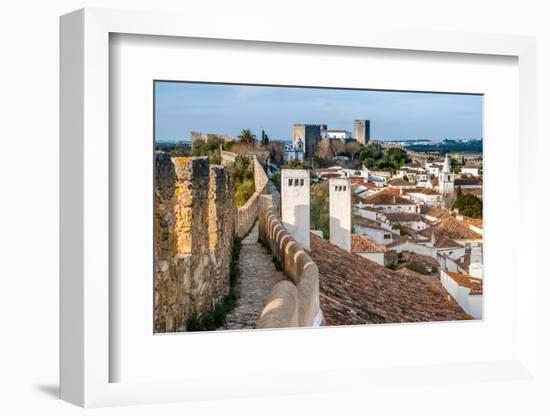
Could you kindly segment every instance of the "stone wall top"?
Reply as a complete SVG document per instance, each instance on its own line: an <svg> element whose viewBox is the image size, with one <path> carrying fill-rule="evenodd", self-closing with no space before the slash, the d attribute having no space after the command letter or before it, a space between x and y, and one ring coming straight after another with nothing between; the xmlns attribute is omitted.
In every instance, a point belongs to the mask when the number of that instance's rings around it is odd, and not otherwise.
<svg viewBox="0 0 550 416"><path fill-rule="evenodd" d="M311 326L320 325L322 318L319 299L319 277L318 268L306 251L297 243L286 229L281 221L274 212L273 207L272 195L261 195L259 206L259 238L269 245L273 254L280 262L291 286L279 286L273 289L275 293L264 309L261 316L268 314L270 319L259 319L257 328L273 327L274 322L280 327L289 327L296 326L291 318L293 304L291 300L294 295L294 290L297 298L297 326ZM273 298L279 298L278 307L274 308Z"/></svg>

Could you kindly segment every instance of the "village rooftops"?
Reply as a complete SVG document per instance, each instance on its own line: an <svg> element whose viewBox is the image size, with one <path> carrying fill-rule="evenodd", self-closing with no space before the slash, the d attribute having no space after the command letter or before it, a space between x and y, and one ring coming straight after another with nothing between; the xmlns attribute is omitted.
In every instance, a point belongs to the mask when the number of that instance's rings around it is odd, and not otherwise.
<svg viewBox="0 0 550 416"><path fill-rule="evenodd" d="M403 169L424 169L424 166L417 162L411 162L413 163L409 163L402 166L402 170Z"/></svg>
<svg viewBox="0 0 550 416"><path fill-rule="evenodd" d="M427 283L415 275L407 276L387 268L367 259L346 251L315 235L311 235L311 256L319 270L319 287L321 307L327 325L339 325L381 323L416 322L464 320L471 319L454 300L449 298L444 288L439 284L435 286Z"/></svg>
<svg viewBox="0 0 550 416"><path fill-rule="evenodd" d="M387 190L382 191L377 193L366 197L358 196L364 203L371 205L415 205L415 203L409 200L399 196Z"/></svg>
<svg viewBox="0 0 550 416"><path fill-rule="evenodd" d="M442 219L451 215L447 210L440 208L429 206L427 206L426 210L422 212L425 215L434 218L438 219Z"/></svg>
<svg viewBox="0 0 550 416"><path fill-rule="evenodd" d="M470 289L470 295L481 295L483 292L483 284L482 279L476 278L469 275L453 272L445 271L445 273L459 285L459 286Z"/></svg>
<svg viewBox="0 0 550 416"><path fill-rule="evenodd" d="M482 188L480 187L478 188L461 188L461 192L464 194L471 194L479 198L482 198L483 192Z"/></svg>
<svg viewBox="0 0 550 416"><path fill-rule="evenodd" d="M342 170L341 168L337 167L332 167L330 168L314 169L312 172L316 174L330 173L334 173L339 171Z"/></svg>
<svg viewBox="0 0 550 416"><path fill-rule="evenodd" d="M404 190L407 194L415 194L434 195L438 195L440 194L436 191L432 189L428 188L416 188L412 189Z"/></svg>
<svg viewBox="0 0 550 416"><path fill-rule="evenodd" d="M473 186L477 185L481 186L481 181L479 178L475 177L467 177L465 178L456 178L454 181L455 187L458 186Z"/></svg>
<svg viewBox="0 0 550 416"><path fill-rule="evenodd" d="M421 215L417 213L403 213L398 212L394 213L385 213L383 214L389 221L393 223L406 222L418 222L423 221L423 219Z"/></svg>
<svg viewBox="0 0 550 416"><path fill-rule="evenodd" d="M403 187L408 186L410 187L415 185L405 180L400 178L397 178L392 180L387 184L391 187Z"/></svg>
<svg viewBox="0 0 550 416"><path fill-rule="evenodd" d="M320 179L325 179L338 178L342 177L342 175L338 173L327 173L319 175Z"/></svg>
<svg viewBox="0 0 550 416"><path fill-rule="evenodd" d="M386 251L386 246L379 244L363 235L359 234L351 234L351 251L354 253L382 253Z"/></svg>
<svg viewBox="0 0 550 416"><path fill-rule="evenodd" d="M435 248L442 249L458 249L463 247L463 245L444 235L440 235L435 237Z"/></svg>
<svg viewBox="0 0 550 416"><path fill-rule="evenodd" d="M465 165L463 166L466 168L480 168L481 164L479 161L467 161Z"/></svg>
<svg viewBox="0 0 550 416"><path fill-rule="evenodd" d="M356 225L363 227L371 228L372 229L383 230L388 231L384 229L383 229L380 224L376 221L363 217L359 215L354 215L353 218L353 224Z"/></svg>
<svg viewBox="0 0 550 416"><path fill-rule="evenodd" d="M440 221L439 223L419 232L426 237L431 238L432 235L435 235L436 240L442 239L443 237L454 240L481 240L483 236L471 230L468 224L458 220L452 216L448 216Z"/></svg>

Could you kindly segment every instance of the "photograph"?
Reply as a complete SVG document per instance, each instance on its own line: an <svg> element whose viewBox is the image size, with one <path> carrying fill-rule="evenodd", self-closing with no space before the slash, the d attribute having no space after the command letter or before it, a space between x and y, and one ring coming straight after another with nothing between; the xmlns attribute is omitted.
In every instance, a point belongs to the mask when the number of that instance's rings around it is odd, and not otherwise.
<svg viewBox="0 0 550 416"><path fill-rule="evenodd" d="M468 94L190 82L154 81L154 333L159 333L479 320L483 320L483 95Z"/></svg>

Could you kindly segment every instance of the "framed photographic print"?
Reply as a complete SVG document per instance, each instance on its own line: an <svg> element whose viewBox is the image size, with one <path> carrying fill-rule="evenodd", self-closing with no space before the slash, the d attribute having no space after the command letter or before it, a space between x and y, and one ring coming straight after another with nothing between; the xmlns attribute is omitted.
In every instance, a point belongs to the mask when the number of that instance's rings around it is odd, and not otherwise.
<svg viewBox="0 0 550 416"><path fill-rule="evenodd" d="M524 213L529 207L529 188L524 181L529 164L529 143L534 142L534 42L531 38L474 34L377 32L279 31L267 24L263 32L235 36L228 25L209 29L195 22L181 26L181 15L86 9L61 17L61 397L82 407L265 395L371 389L383 394L396 378L402 391L414 384L428 392L432 383L535 382L535 295L537 274L526 242L532 241L537 225ZM502 234L512 215L522 226Z"/></svg>

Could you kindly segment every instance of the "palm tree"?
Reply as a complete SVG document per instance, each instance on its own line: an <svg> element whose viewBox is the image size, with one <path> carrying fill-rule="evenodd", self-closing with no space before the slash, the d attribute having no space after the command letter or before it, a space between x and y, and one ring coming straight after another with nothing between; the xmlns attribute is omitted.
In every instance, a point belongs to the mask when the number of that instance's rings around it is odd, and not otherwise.
<svg viewBox="0 0 550 416"><path fill-rule="evenodd" d="M243 129L238 137L239 138L241 143L247 144L251 144L255 143L256 137L252 132L250 129Z"/></svg>

